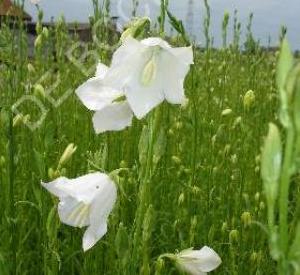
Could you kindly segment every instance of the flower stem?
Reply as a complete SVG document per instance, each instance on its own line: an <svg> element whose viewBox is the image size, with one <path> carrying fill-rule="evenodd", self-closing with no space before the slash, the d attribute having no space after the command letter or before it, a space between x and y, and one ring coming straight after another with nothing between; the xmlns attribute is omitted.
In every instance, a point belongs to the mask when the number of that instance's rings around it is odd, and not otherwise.
<svg viewBox="0 0 300 275"><path fill-rule="evenodd" d="M146 169L142 171L141 177L141 181L139 189L139 196L138 194L139 202L138 207L136 213L134 234L133 247L133 258L135 263L139 263L139 260L142 254L145 254L145 251L140 251L144 248L141 244L143 222L144 216L147 210L148 204L149 206L151 201L150 186L150 182L153 175L153 152L154 146L158 131L159 131L160 117L161 112L160 108L156 108L158 109L150 115L149 120L149 126L148 124L149 129L147 153L146 165ZM136 268L131 272L136 272Z"/></svg>

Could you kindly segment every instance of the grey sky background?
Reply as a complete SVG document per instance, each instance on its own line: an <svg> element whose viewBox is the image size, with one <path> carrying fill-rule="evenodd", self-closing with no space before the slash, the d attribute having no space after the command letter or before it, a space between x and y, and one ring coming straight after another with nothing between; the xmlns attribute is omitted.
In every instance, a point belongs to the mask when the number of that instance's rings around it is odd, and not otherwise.
<svg viewBox="0 0 300 275"><path fill-rule="evenodd" d="M221 24L224 12L227 11L233 16L234 10L237 9L239 13L239 19L242 24L244 34L250 12L254 12L253 31L256 38L260 39L263 44L267 44L269 37L271 37L272 45L276 45L278 41L278 36L281 24L288 26L288 37L293 48L300 49L300 0L209 0L212 13L212 23L211 32L214 37L215 44L219 46L221 39ZM45 17L45 21L50 21L52 15L56 20L59 15L64 14L67 21L87 22L89 15L93 14L91 0L41 0L41 6L44 11ZM191 10L193 15L189 20L187 20L189 12L189 0L170 0L170 9L176 16L184 21L187 27L193 34L198 42L204 44L203 33L203 21L205 13L204 5L202 0L194 0L193 5ZM112 0L112 15L121 17L119 21L120 25L129 20L132 9L132 0ZM140 0L140 5L138 11L138 15L148 15L153 19L157 18L159 11L159 0ZM36 8L31 4L29 0L25 0L25 8L36 20ZM233 23L231 19L231 27Z"/></svg>

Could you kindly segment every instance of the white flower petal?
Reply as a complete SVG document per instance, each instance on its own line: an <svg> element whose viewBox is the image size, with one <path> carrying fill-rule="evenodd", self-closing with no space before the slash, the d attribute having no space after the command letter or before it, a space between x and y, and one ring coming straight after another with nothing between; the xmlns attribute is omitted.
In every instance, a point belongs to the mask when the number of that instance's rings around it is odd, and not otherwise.
<svg viewBox="0 0 300 275"><path fill-rule="evenodd" d="M190 69L190 65L181 63L178 58L171 54L167 51L165 51L161 54L160 65L161 69L164 73L164 81L163 85L164 87L163 92L164 90L164 95L167 101L172 104L185 104L186 98L184 92L184 81L186 76ZM168 68L172 68L171 70Z"/></svg>
<svg viewBox="0 0 300 275"><path fill-rule="evenodd" d="M194 265L183 261L179 261L178 264L179 268L184 271L192 275L204 275L208 274L206 272L202 272L197 266L198 265Z"/></svg>
<svg viewBox="0 0 300 275"><path fill-rule="evenodd" d="M67 197L74 197L77 201L81 201L86 204L90 204L94 198L97 193L97 191L101 185L103 181L109 180L109 177L105 174L96 172L79 177L75 179L68 179L64 177L61 177L49 183L42 183L43 187L45 187L49 192L63 200Z"/></svg>
<svg viewBox="0 0 300 275"><path fill-rule="evenodd" d="M163 48L164 49L169 49L172 47L167 42L162 39L158 37L151 37L146 39L145 39L141 41L142 44L148 46L152 47L155 46L159 46Z"/></svg>
<svg viewBox="0 0 300 275"><path fill-rule="evenodd" d="M83 240L83 248L85 251L90 248L99 240L104 236L107 231L107 223L106 221L109 215L113 208L117 198L117 189L114 183L110 179L106 179L108 180L102 182L99 188L91 206L90 215L90 225L85 233Z"/></svg>
<svg viewBox="0 0 300 275"><path fill-rule="evenodd" d="M91 227L88 227L84 234L83 238L83 242L82 244L84 252L90 249L106 234L107 230L107 225L105 221L99 226L97 234L93 231Z"/></svg>
<svg viewBox="0 0 300 275"><path fill-rule="evenodd" d="M164 100L163 85L164 80L160 68L160 62L155 58L154 62L156 67L153 73L154 77L149 85L145 85L142 83L143 75L144 71L152 56L152 52L148 51L147 53L142 53L138 59L135 68L133 68L130 74L124 87L124 92L131 108L134 113L138 119L142 119L145 115L158 105Z"/></svg>
<svg viewBox="0 0 300 275"><path fill-rule="evenodd" d="M106 86L103 84L103 80L97 77L93 78L92 78L80 86L76 91L76 93L79 98L86 107L91 110L100 110L105 107L118 97L122 96L122 92L119 91L110 87Z"/></svg>
<svg viewBox="0 0 300 275"><path fill-rule="evenodd" d="M96 74L95 76L101 79L103 79L107 73L109 69L109 67L104 64L100 62L101 63L98 63L96 70Z"/></svg>
<svg viewBox="0 0 300 275"><path fill-rule="evenodd" d="M89 225L89 218L90 206L86 204L81 201L79 201L75 198L71 197L67 197L62 199L58 206L58 213L61 221L65 224L72 226L81 228Z"/></svg>
<svg viewBox="0 0 300 275"><path fill-rule="evenodd" d="M175 57L179 60L178 61L184 64L189 65L194 64L193 58L194 60L193 54L193 50L192 46L188 47L183 47L173 48L169 48L168 51L170 53Z"/></svg>
<svg viewBox="0 0 300 275"><path fill-rule="evenodd" d="M193 257L195 257L199 258L199 266L203 272L210 272L216 269L222 262L218 254L212 249L206 246L204 246L201 250L197 251L192 251L194 252L190 255Z"/></svg>
<svg viewBox="0 0 300 275"><path fill-rule="evenodd" d="M131 57L144 49L146 48L137 40L130 36L128 37L127 37L119 48L114 52L112 60L111 68L113 68L119 65L121 65L125 63L123 62L128 62L128 58L130 59Z"/></svg>
<svg viewBox="0 0 300 275"><path fill-rule="evenodd" d="M108 131L119 131L124 129L129 126L131 126L133 117L133 113L130 107L126 101L124 102L116 102L106 106L106 107L101 110L96 112L93 117L93 122L94 128L97 134L102 133Z"/></svg>
<svg viewBox="0 0 300 275"><path fill-rule="evenodd" d="M218 254L212 249L206 246L205 246L200 250L195 250L189 249L185 250L180 253L179 254L179 262L187 271L187 269L192 270L198 270L198 272L210 272L216 269L221 263L222 262ZM194 274L198 274L200 273L196 273Z"/></svg>

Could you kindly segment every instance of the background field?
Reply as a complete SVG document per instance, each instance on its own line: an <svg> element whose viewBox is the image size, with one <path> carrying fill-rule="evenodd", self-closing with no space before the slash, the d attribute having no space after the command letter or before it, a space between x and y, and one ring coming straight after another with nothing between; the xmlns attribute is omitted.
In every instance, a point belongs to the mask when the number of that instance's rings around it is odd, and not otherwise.
<svg viewBox="0 0 300 275"><path fill-rule="evenodd" d="M269 256L267 238L264 228L266 221L266 209L260 176L260 152L269 121L277 122L277 96L275 81L276 52L260 49L256 44L240 45L238 30L234 39L228 38L229 43L224 48L216 50L207 45L206 49L195 48L195 62L185 83L188 105L183 107L173 106L165 103L159 107L162 114L160 126L162 132L160 144L153 150L157 158L156 168L148 188L147 205L139 206L142 161L145 152L139 142L143 126L149 124L151 117L139 121L135 120L133 126L125 131L100 135L95 135L91 121L92 114L85 109L74 94L75 89L88 78L65 54L78 40L66 34L64 22L60 20L35 50L33 58L28 59L24 31L13 31L2 24L0 31L2 40L0 71L0 218L0 274L10 274L16 268L18 274L161 274L179 274L171 262L165 261L163 268L156 261L160 254L192 247L199 248L206 244L218 252L224 262L215 274L275 274L275 265ZM108 234L90 251L84 254L81 248L82 231L60 224L56 211L56 201L40 186L40 180L49 181L49 168L56 168L59 158L69 143L74 143L78 148L71 161L66 167L65 175L71 178L96 170L110 172L121 167L128 168L120 174L118 202L109 220ZM46 117L41 126L33 131L22 123L17 123L13 129L9 126L9 107L25 95L34 95L46 111ZM42 114L36 103L28 100L19 106L24 115L30 114L30 121L37 121ZM88 48L97 52L99 59L108 64L112 53L110 48L99 47L99 43L89 42ZM113 45L117 40L117 35L113 37L107 24L103 24L98 34L102 43ZM56 108L43 93L37 83L41 84L46 92L56 84L51 96L56 101L70 91L66 100ZM143 209L143 225L140 232L135 232L134 221L136 209ZM255 92L255 100L247 107L244 103L244 96L249 89ZM180 37L170 39L173 45L184 45ZM92 57L84 59L84 65L89 66L96 63ZM78 59L83 51L79 47L76 52ZM9 160L13 154L13 163Z"/></svg>

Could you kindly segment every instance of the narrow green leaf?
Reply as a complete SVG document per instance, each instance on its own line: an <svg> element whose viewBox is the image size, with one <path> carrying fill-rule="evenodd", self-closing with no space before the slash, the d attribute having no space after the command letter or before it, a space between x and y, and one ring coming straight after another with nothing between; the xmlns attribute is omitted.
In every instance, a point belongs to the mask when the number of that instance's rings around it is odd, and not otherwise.
<svg viewBox="0 0 300 275"><path fill-rule="evenodd" d="M185 36L185 29L183 25L183 22L182 21L177 19L170 11L167 11L167 14L169 18L169 21L171 25L176 31L184 36Z"/></svg>
<svg viewBox="0 0 300 275"><path fill-rule="evenodd" d="M288 104L289 100L289 96L287 91L286 88L286 84L289 73L293 66L293 55L286 39L284 39L282 43L281 49L278 62L277 65L277 72L276 77L280 98L280 110L279 114L280 120L283 126L287 128L290 123L289 114L289 108Z"/></svg>
<svg viewBox="0 0 300 275"><path fill-rule="evenodd" d="M279 90L284 90L285 88L286 80L291 69L293 65L293 56L288 42L285 38L282 43L278 62L277 67L277 76L276 74L277 83Z"/></svg>

